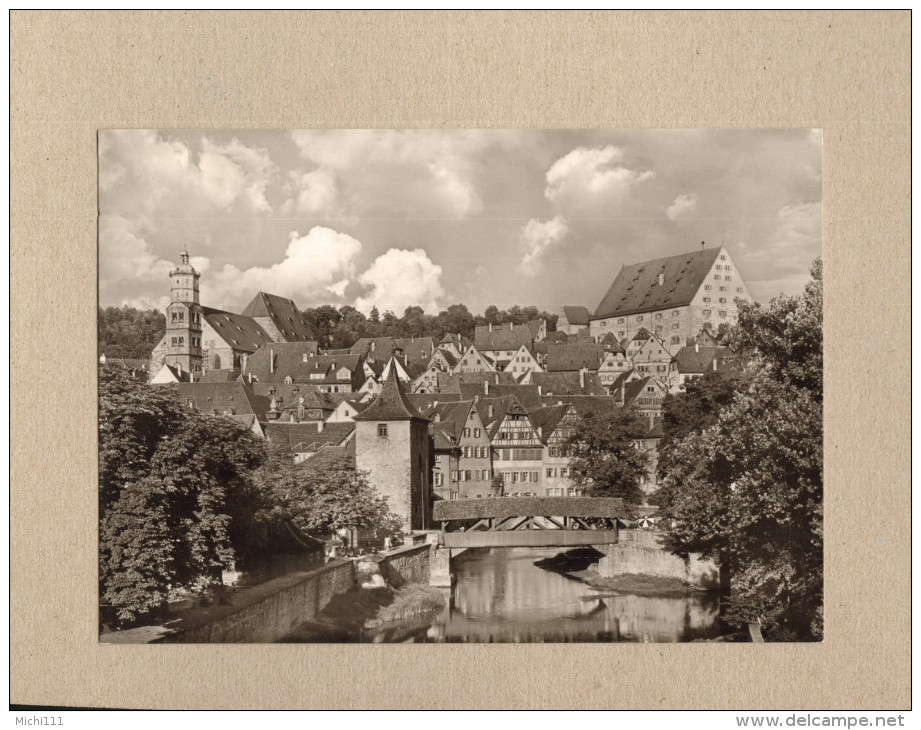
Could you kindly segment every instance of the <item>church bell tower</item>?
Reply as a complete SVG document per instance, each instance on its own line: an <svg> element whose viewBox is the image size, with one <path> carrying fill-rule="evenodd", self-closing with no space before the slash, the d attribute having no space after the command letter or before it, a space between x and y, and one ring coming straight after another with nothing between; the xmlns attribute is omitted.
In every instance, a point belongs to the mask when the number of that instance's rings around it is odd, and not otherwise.
<svg viewBox="0 0 921 730"><path fill-rule="evenodd" d="M200 275L189 262L189 253L183 250L180 257L181 261L169 274L171 281L171 292L170 301L166 311L166 363L197 375L202 371L202 310L199 300L199 283Z"/></svg>

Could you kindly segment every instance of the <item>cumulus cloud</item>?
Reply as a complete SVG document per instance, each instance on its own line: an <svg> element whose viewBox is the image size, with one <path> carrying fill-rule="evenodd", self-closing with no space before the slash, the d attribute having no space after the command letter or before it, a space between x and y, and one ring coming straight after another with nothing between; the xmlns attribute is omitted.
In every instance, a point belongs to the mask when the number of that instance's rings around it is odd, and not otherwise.
<svg viewBox="0 0 921 730"><path fill-rule="evenodd" d="M553 203L581 206L598 201L613 203L623 200L634 186L654 177L654 172L631 169L626 164L623 148L610 145L601 148L578 147L554 162L546 174L545 197Z"/></svg>
<svg viewBox="0 0 921 730"><path fill-rule="evenodd" d="M203 206L211 206L226 210L237 203L252 211L267 212L272 209L266 197L266 189L278 172L266 150L246 146L235 138L221 146L205 135L201 139L201 149L197 161L189 147L181 141L169 138L155 130L107 130L99 137L100 172L99 181L104 208L117 209L120 215L130 214L143 215L170 201L184 211L193 211Z"/></svg>
<svg viewBox="0 0 921 730"><path fill-rule="evenodd" d="M479 153L502 138L477 131L437 130L297 130L290 133L303 158L319 168L318 173L328 180L333 175L347 195L349 216L384 212L387 216L419 216L466 217L483 211L483 203L476 186L476 160ZM310 179L308 189L313 189L318 179ZM319 202L310 193L308 203Z"/></svg>
<svg viewBox="0 0 921 730"><path fill-rule="evenodd" d="M548 250L562 241L568 231L568 226L565 220L560 214L551 219L543 222L536 219L531 219L522 227L520 241L524 254L518 269L523 273L530 276L536 275L539 271L544 257Z"/></svg>
<svg viewBox="0 0 921 730"><path fill-rule="evenodd" d="M168 274L174 263L162 259L154 253L136 225L120 217L100 219L98 236L99 248L99 273L100 301L113 302L124 305L146 308L153 306L162 309L168 302L168 295L161 294L168 285Z"/></svg>
<svg viewBox="0 0 921 730"><path fill-rule="evenodd" d="M222 302L224 306L243 305L259 291L263 291L293 298L299 306L310 306L329 302L330 296L342 296L348 281L355 275L355 260L362 248L361 242L350 236L325 227L315 226L304 236L293 231L283 260L268 267L253 267L243 270L227 263L221 270L202 280L202 298L209 301Z"/></svg>
<svg viewBox="0 0 921 730"><path fill-rule="evenodd" d="M373 306L382 312L388 310L401 314L408 306L419 306L428 311L435 311L445 293L441 283L442 268L430 260L425 250L421 249L408 250L391 248L376 259L359 278L359 283L368 289L367 293L356 301L356 308L368 314Z"/></svg>
<svg viewBox="0 0 921 730"><path fill-rule="evenodd" d="M290 175L290 184L289 189L293 196L283 205L282 212L309 215L331 217L339 213L338 190L335 174L330 168L319 168L310 172L292 171Z"/></svg>
<svg viewBox="0 0 921 730"><path fill-rule="evenodd" d="M666 209L666 214L669 219L674 220L691 213L696 210L697 202L697 196L694 194L683 194L676 197L672 204Z"/></svg>

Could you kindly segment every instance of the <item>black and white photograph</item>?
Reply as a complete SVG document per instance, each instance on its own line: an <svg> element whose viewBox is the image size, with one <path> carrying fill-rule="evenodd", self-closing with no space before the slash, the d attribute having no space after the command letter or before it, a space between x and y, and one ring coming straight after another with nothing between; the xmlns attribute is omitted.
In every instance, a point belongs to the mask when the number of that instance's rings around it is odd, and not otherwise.
<svg viewBox="0 0 921 730"><path fill-rule="evenodd" d="M710 643L821 642L824 634L823 471L822 129L806 128L740 129L104 129L98 131L98 642L108 644L297 643Z"/></svg>

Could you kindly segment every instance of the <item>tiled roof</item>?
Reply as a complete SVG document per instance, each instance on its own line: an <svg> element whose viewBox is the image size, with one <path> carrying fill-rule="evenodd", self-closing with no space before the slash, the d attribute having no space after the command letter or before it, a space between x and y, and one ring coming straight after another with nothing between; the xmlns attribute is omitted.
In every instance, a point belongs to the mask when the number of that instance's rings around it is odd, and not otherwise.
<svg viewBox="0 0 921 730"><path fill-rule="evenodd" d="M245 415L254 414L262 420L269 408L269 399L256 394L242 383L238 382L215 382L213 383L178 383L178 392L182 402L187 404L190 399L197 410L209 414L215 411L219 414L224 414L231 410L235 411L235 415Z"/></svg>
<svg viewBox="0 0 921 730"><path fill-rule="evenodd" d="M316 342L296 342L294 343L271 343L264 346L248 357L245 372L254 376L262 383L273 382L283 382L285 378L290 376L294 382L306 384L333 383L345 383L336 378L336 372L343 367L353 373L361 366L362 357L358 355L316 355ZM273 354L275 358L274 373L270 365L270 358ZM323 375L323 379L311 379L311 375Z"/></svg>
<svg viewBox="0 0 921 730"><path fill-rule="evenodd" d="M643 262L622 267L610 288L592 315L592 319L631 314L688 305L700 288L722 249L717 247ZM659 274L663 274L663 285L659 284Z"/></svg>
<svg viewBox="0 0 921 730"><path fill-rule="evenodd" d="M597 372L590 372L583 375L583 385L580 386L579 372L575 371L541 373L535 372L531 373L531 385L540 387L541 395L579 395L605 395L607 391L600 381Z"/></svg>
<svg viewBox="0 0 921 730"><path fill-rule="evenodd" d="M453 434L461 434L465 425L473 404L472 400L459 401L439 402L437 406L433 406L426 411L424 415L436 423L443 425L449 424Z"/></svg>
<svg viewBox="0 0 921 730"><path fill-rule="evenodd" d="M587 307L581 306L572 306L569 305L561 307L568 323L574 325L588 325L590 313Z"/></svg>
<svg viewBox="0 0 921 730"><path fill-rule="evenodd" d="M234 350L251 353L256 351L262 345L272 342L271 338L252 318L207 307L202 307L203 316L205 320L222 339Z"/></svg>
<svg viewBox="0 0 921 730"><path fill-rule="evenodd" d="M228 382L232 382L237 380L240 374L232 370L222 369L217 370L209 370L202 373L199 378L198 382L207 383Z"/></svg>
<svg viewBox="0 0 921 730"><path fill-rule="evenodd" d="M441 393L461 393L461 384L468 383L477 383L481 385L486 382L496 385L502 384L513 385L517 382L511 373L480 372L460 373L452 374L437 372L437 387Z"/></svg>
<svg viewBox="0 0 921 730"><path fill-rule="evenodd" d="M413 394L406 394L407 399L418 411L424 415L429 409L433 408L435 403L448 402L454 402L462 400L460 393L417 393Z"/></svg>
<svg viewBox="0 0 921 730"><path fill-rule="evenodd" d="M287 342L314 340L314 335L306 318L298 309L292 300L260 291L240 314L254 318L269 318Z"/></svg>
<svg viewBox="0 0 921 730"><path fill-rule="evenodd" d="M596 343L586 342L547 345L546 368L547 372L577 371L583 367L591 371L597 370L603 358L604 354L602 347Z"/></svg>
<svg viewBox="0 0 921 730"><path fill-rule="evenodd" d="M352 422L329 423L323 424L322 431L318 430L318 422L302 423L269 422L265 424L264 429L268 440L286 444L295 451L316 452L322 447L339 446L353 433L355 426Z"/></svg>
<svg viewBox="0 0 921 730"><path fill-rule="evenodd" d="M475 397L495 397L514 396L525 408L536 407L540 405L539 393L537 387L533 385L499 385L489 384L487 393L485 384L469 383L461 383L461 396L465 399L471 399Z"/></svg>
<svg viewBox="0 0 921 730"><path fill-rule="evenodd" d="M426 420L407 398L401 383L394 368L391 368L391 374L385 381L380 392L372 403L361 413L355 416L355 420Z"/></svg>
<svg viewBox="0 0 921 730"><path fill-rule="evenodd" d="M585 396L581 395L561 396L542 396L543 403L548 406L553 405L570 404L578 414L593 413L598 414L609 413L620 407L614 398L607 396Z"/></svg>
<svg viewBox="0 0 921 730"><path fill-rule="evenodd" d="M694 346L687 346L680 349L676 355L675 359L679 373L702 373L708 370L712 370L712 363L715 358L722 358L729 352L726 347L699 346L696 350Z"/></svg>
<svg viewBox="0 0 921 730"><path fill-rule="evenodd" d="M563 405L547 406L532 408L529 412L529 416L533 425L537 428L540 434L541 441L545 443L550 436L558 427L560 423L566 415L570 407L568 403Z"/></svg>
<svg viewBox="0 0 921 730"><path fill-rule="evenodd" d="M355 342L349 350L350 354L367 354L369 358L385 362L390 359L395 349L402 349L408 362L423 361L423 365L427 364L431 357L434 350L434 343L431 337L400 338L386 337L361 338Z"/></svg>
<svg viewBox="0 0 921 730"><path fill-rule="evenodd" d="M503 325L483 326L476 326L475 331L474 345L479 352L494 350L518 350L522 345L531 346L535 336L529 324L516 325L504 324Z"/></svg>

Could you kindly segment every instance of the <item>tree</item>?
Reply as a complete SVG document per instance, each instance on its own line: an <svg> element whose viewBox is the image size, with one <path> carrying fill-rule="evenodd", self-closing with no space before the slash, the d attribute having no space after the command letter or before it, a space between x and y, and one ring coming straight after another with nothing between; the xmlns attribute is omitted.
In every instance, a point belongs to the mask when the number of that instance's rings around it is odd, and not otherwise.
<svg viewBox="0 0 921 730"><path fill-rule="evenodd" d="M112 358L147 359L165 333L166 322L164 314L157 310L140 310L128 306L98 308L98 352Z"/></svg>
<svg viewBox="0 0 921 730"><path fill-rule="evenodd" d="M776 298L767 306L743 304L733 340L742 349L747 384L727 402L716 381L699 383L710 403L720 405L715 416L708 414L686 434L676 433L663 456L669 463L659 495L662 508L676 521L668 533L668 545L674 553L700 552L728 563L731 573L731 590L727 618L736 623L760 620L770 639L819 639L822 634L822 321L821 266L817 263L803 295Z"/></svg>
<svg viewBox="0 0 921 730"><path fill-rule="evenodd" d="M249 475L264 459L264 446L250 431L231 419L182 410L174 388L157 388L128 378L119 368L100 368L99 419L100 467L100 602L112 609L124 625L161 610L170 592L180 588L202 589L220 580L220 571L243 546L234 537L234 519L255 509L258 494L253 489Z"/></svg>
<svg viewBox="0 0 921 730"><path fill-rule="evenodd" d="M619 497L629 504L641 503L643 495L640 486L642 479L647 473L648 453L637 448L636 441L644 436L646 425L644 419L640 418L632 408L628 407L600 413L588 412L577 419L565 443L570 453L569 466L572 480L588 495L602 497Z"/></svg>
<svg viewBox="0 0 921 730"><path fill-rule="evenodd" d="M385 499L371 486L365 473L356 469L352 461L346 456L321 452L307 460L295 463L289 451L283 448L273 448L265 465L256 475L257 484L264 494L267 508L259 518L289 520L307 534L325 536L342 529L365 528L377 530L381 536L396 534L400 529L400 519L391 513Z"/></svg>

